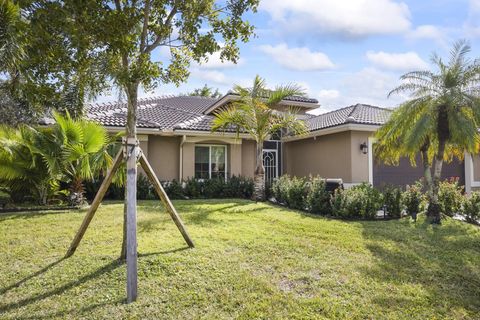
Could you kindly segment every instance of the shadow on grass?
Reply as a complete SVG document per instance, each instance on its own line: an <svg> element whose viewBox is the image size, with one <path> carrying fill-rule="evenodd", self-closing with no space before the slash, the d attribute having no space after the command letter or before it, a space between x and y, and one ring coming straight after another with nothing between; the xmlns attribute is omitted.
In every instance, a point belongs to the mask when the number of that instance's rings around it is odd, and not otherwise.
<svg viewBox="0 0 480 320"><path fill-rule="evenodd" d="M366 247L374 256L374 266L362 270L368 276L388 284L401 285L410 284L421 288L427 295L427 299L433 308L462 308L471 313L480 313L480 234L459 222L449 221L440 226L433 226L427 223L418 222L415 224L403 219L397 222L379 225L371 222L359 222L363 228L363 235L366 240ZM373 297L372 302L383 307L400 308L405 304L406 297L391 296Z"/></svg>
<svg viewBox="0 0 480 320"><path fill-rule="evenodd" d="M83 284L100 276L104 274L112 271L122 265L122 262L119 260L114 260L108 264L86 275L85 275L74 281L71 281L61 286L49 291L42 293L8 304L4 305L0 305L0 313L9 311L23 307L50 297L64 293L66 291ZM57 261L54 265L50 265L37 272L20 281L26 282L26 281L47 271L47 270L60 263L62 261ZM9 286L7 291L11 289L12 286Z"/></svg>
<svg viewBox="0 0 480 320"><path fill-rule="evenodd" d="M156 252L142 253L138 253L138 257L147 257L151 256L167 254L174 253L178 252L185 251L192 248L187 246L183 247L169 250L160 251Z"/></svg>
<svg viewBox="0 0 480 320"><path fill-rule="evenodd" d="M66 258L64 257L48 265L36 272L16 282L9 286L0 289L0 295L2 295L6 293L12 289L18 287L27 281L42 274L46 272L51 268L57 265L62 262Z"/></svg>

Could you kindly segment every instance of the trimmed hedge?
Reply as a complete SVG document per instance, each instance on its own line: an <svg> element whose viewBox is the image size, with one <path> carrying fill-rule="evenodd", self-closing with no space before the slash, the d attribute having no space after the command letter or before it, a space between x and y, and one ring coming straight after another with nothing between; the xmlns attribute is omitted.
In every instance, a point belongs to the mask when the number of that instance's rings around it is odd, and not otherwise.
<svg viewBox="0 0 480 320"><path fill-rule="evenodd" d="M369 184L363 183L345 190L337 189L331 201L332 205L332 213L334 216L346 218L352 218L375 219L379 209L380 210L383 204L383 198L381 193Z"/></svg>
<svg viewBox="0 0 480 320"><path fill-rule="evenodd" d="M254 188L253 179L239 176L233 176L226 181L223 179L209 179L203 180L189 179L181 183L176 180L161 183L170 199L199 199L222 198L242 198L249 199L252 197ZM148 200L159 199L153 186L145 175L139 174L137 180L137 199L142 200ZM124 188L116 186L112 184L106 194L104 199L119 200L124 199ZM93 200L94 196L100 185L102 180L86 183L86 189L87 199Z"/></svg>

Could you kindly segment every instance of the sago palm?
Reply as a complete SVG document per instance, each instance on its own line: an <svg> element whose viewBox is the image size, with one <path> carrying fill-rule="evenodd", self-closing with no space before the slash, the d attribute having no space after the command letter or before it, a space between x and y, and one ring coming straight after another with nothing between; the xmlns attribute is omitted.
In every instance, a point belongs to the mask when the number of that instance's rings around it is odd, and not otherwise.
<svg viewBox="0 0 480 320"><path fill-rule="evenodd" d="M401 77L403 83L388 94L410 93L410 98L395 111L389 120L377 133L378 143L376 147L377 153L380 157L394 162L401 156L407 156L413 159L420 151L422 158L429 201L428 216L433 223L440 223L441 214L438 197L438 192L443 162L448 161L454 157L462 159L464 152L474 153L478 152L480 137L478 130L480 123L480 60L470 61L467 56L470 51L470 46L464 41L458 41L452 48L448 62L444 62L440 57L434 54L431 60L436 70L432 71L416 71L407 73Z"/></svg>
<svg viewBox="0 0 480 320"><path fill-rule="evenodd" d="M264 142L270 135L275 134L282 130L286 130L293 134L302 134L307 131L305 123L297 118L293 108L285 112L278 111L273 108L286 98L290 96L303 96L304 92L301 88L295 85L290 85L278 86L273 90L267 89L265 80L257 75L251 88L244 88L238 85L234 87L234 92L239 95L239 99L235 101L229 106L214 113L215 117L212 128L213 131L223 130L231 127L235 128L238 134L241 132L248 133L252 139L256 141L256 155L255 159L256 163L254 176L255 186L254 198L258 200L264 200L265 196L264 190L265 186L263 159L263 146Z"/></svg>

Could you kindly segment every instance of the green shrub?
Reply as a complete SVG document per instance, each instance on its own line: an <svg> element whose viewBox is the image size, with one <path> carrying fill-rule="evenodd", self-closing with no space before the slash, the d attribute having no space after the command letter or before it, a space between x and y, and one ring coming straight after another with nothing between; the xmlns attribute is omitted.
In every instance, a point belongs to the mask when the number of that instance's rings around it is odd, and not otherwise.
<svg viewBox="0 0 480 320"><path fill-rule="evenodd" d="M385 209L388 215L395 218L400 218L403 209L402 198L402 192L400 188L392 186L387 186L383 191L383 197L384 201Z"/></svg>
<svg viewBox="0 0 480 320"><path fill-rule="evenodd" d="M292 177L288 186L287 199L287 206L293 209L306 210L306 179L302 178Z"/></svg>
<svg viewBox="0 0 480 320"><path fill-rule="evenodd" d="M286 175L283 175L275 180L272 185L271 190L273 196L278 203L283 204L287 204L288 196L288 191L290 187L290 177L287 173Z"/></svg>
<svg viewBox="0 0 480 320"><path fill-rule="evenodd" d="M469 196L464 198L462 211L461 211L466 220L467 221L471 223L478 223L480 219L480 193L478 192L472 192Z"/></svg>
<svg viewBox="0 0 480 320"><path fill-rule="evenodd" d="M203 185L204 184L196 179L188 178L185 182L184 192L186 197L191 198L199 198L201 195Z"/></svg>
<svg viewBox="0 0 480 320"><path fill-rule="evenodd" d="M331 195L326 189L326 181L317 176L318 177L310 177L309 181L309 185L307 188L306 202L308 209L311 213L318 214L330 214L331 210L331 206L330 201Z"/></svg>
<svg viewBox="0 0 480 320"><path fill-rule="evenodd" d="M202 196L203 197L208 199L211 198L224 198L225 179L221 178L214 178L212 179L207 179L203 181Z"/></svg>
<svg viewBox="0 0 480 320"><path fill-rule="evenodd" d="M422 182L418 181L414 184L406 187L406 191L403 192L402 197L402 203L406 211L410 216L414 216L422 211L421 209L421 205L424 197L422 191L423 187Z"/></svg>
<svg viewBox="0 0 480 320"><path fill-rule="evenodd" d="M454 179L450 179L452 180L447 180L440 182L439 187L439 191L438 195L441 212L449 216L453 216L460 211L462 203L463 197L462 192L464 188L458 185L458 180Z"/></svg>
<svg viewBox="0 0 480 320"><path fill-rule="evenodd" d="M382 206L382 196L379 191L374 188L370 185L365 183L343 190L337 189L332 199L332 212L334 216L343 217L354 218L375 219L377 212Z"/></svg>
<svg viewBox="0 0 480 320"><path fill-rule="evenodd" d="M250 199L253 194L253 187L254 189L253 179L240 176L233 176L228 179L223 188L224 188L223 192L223 196L229 198L243 198Z"/></svg>
<svg viewBox="0 0 480 320"><path fill-rule="evenodd" d="M143 174L139 173L137 177L137 199L142 200L152 200L158 198L153 186L149 179Z"/></svg>
<svg viewBox="0 0 480 320"><path fill-rule="evenodd" d="M177 180L173 180L168 182L164 183L164 189L170 199L185 199L184 190L181 183L180 184Z"/></svg>

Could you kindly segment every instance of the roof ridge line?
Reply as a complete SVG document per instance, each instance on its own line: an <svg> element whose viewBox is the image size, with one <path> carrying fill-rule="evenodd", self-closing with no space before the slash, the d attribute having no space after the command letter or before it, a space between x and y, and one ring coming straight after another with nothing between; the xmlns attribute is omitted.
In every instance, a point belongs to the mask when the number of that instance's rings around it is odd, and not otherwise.
<svg viewBox="0 0 480 320"><path fill-rule="evenodd" d="M317 115L315 115L311 118L309 119L312 119L322 116L329 114L330 114L344 110L355 106L352 105L350 106L348 106L333 110Z"/></svg>

